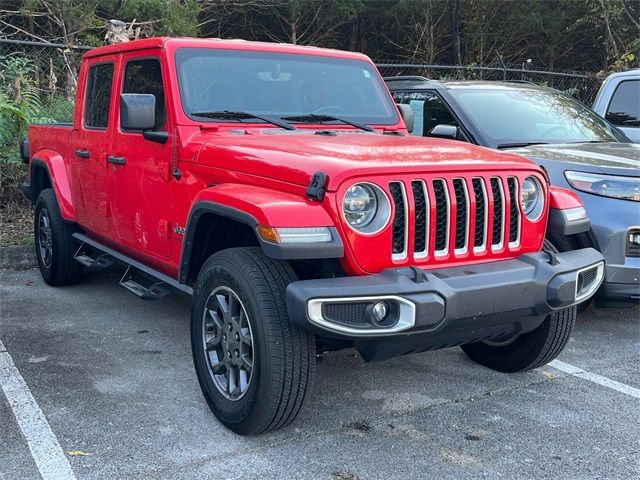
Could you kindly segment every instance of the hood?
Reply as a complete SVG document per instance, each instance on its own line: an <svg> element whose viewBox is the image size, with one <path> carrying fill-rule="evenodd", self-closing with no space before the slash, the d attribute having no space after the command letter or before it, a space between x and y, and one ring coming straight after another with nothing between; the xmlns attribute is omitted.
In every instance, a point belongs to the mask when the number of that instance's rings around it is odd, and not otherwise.
<svg viewBox="0 0 640 480"><path fill-rule="evenodd" d="M589 171L595 169L607 174L636 176L640 167L640 145L631 143L606 142L602 143L555 144L534 145L524 148L512 149L511 152L517 153L537 162L542 160L564 162L589 167Z"/></svg>
<svg viewBox="0 0 640 480"><path fill-rule="evenodd" d="M317 171L324 171L329 177L328 190L334 190L347 178L381 174L401 174L414 172L440 172L498 170L540 170L532 162L512 153L500 152L462 142L410 136L387 135L346 130L317 131L301 130L289 132L266 130L258 133L244 130L232 132L211 132L200 150L196 161L201 164L247 174L276 179L304 186L309 185L310 177Z"/></svg>

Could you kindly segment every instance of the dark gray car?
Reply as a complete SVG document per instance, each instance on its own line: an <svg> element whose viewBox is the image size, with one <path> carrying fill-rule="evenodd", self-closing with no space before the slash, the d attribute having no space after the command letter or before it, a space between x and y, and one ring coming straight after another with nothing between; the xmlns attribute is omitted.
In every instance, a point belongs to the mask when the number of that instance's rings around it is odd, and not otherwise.
<svg viewBox="0 0 640 480"><path fill-rule="evenodd" d="M574 190L583 200L593 226L589 235L557 236L551 239L560 251L587 246L595 246L604 254L606 261L605 280L596 297L599 305L623 306L640 301L640 145L634 144L618 129L586 107L564 94L553 89L520 82L453 81L449 82L430 81L421 77L394 77L385 79L397 103L410 105L414 115L414 135L454 138L493 148L508 149L525 156L547 169L552 184Z"/></svg>

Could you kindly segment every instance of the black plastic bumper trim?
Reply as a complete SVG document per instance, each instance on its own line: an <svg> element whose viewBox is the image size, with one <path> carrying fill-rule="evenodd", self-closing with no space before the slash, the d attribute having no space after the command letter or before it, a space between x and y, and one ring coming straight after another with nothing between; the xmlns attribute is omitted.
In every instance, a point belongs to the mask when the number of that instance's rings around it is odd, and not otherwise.
<svg viewBox="0 0 640 480"><path fill-rule="evenodd" d="M543 252L522 255L516 259L482 264L424 271L424 281L416 282L414 270L407 268L386 270L376 275L297 281L287 287L286 299L290 318L302 327L321 335L345 339L366 338L355 334L346 334L330 330L313 323L308 316L307 302L313 298L370 297L393 295L407 299L416 305L415 327L400 334L387 334L381 329L378 338L431 332L440 335L449 329L451 334L446 343L456 343L481 336L484 329L496 336L495 327L501 325L502 333L523 328L515 325L525 318L542 320L548 314L575 304L576 273L585 267L594 266L603 261L602 254L591 248L556 254L556 265L549 264L549 256ZM474 331L460 333L454 325L461 320Z"/></svg>
<svg viewBox="0 0 640 480"><path fill-rule="evenodd" d="M591 226L589 218L585 218L571 221L568 220L563 210L553 209L553 208L549 210L548 233L567 236L568 235L573 235L589 231Z"/></svg>

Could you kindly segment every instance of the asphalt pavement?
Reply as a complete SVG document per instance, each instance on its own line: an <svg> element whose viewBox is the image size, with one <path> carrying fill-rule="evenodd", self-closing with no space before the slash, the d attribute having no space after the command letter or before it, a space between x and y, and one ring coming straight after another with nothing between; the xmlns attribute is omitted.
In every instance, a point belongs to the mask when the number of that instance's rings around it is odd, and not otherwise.
<svg viewBox="0 0 640 480"><path fill-rule="evenodd" d="M37 270L0 273L0 479L76 478L81 479L223 479L314 479L345 480L394 479L508 479L531 478L578 479L640 479L640 309L589 309L579 317L572 339L559 359L562 363L519 374L501 374L472 363L458 348L402 357L381 363L365 364L354 351L329 352L320 359L315 389L302 414L290 427L257 437L240 437L225 429L211 414L201 394L192 365L189 338L189 301L174 295L155 302L142 302L118 286L119 271L91 275L82 285L55 289L44 285Z"/></svg>

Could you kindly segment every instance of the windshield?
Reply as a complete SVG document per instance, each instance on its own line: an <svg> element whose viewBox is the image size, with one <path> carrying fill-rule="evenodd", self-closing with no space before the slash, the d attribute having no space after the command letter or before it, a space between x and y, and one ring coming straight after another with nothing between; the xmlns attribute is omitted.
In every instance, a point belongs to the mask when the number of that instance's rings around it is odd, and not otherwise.
<svg viewBox="0 0 640 480"><path fill-rule="evenodd" d="M200 121L221 121L217 118L194 115L207 112L247 112L275 119L312 114L331 116L364 124L390 125L399 122L396 110L378 73L372 65L364 61L319 56L200 48L180 48L175 54L181 100L184 111L190 118ZM228 117L224 121L250 121L246 119ZM345 124L337 119L323 123ZM261 119L252 118L250 122L262 122ZM299 123L310 123L305 119L300 119ZM298 123L296 120L286 120L290 123Z"/></svg>
<svg viewBox="0 0 640 480"><path fill-rule="evenodd" d="M487 140L491 146L507 146L511 144L547 143L608 142L626 141L625 137L614 130L606 121L590 110L564 94L555 91L528 88L512 89L496 89L488 90L451 88L450 92Z"/></svg>

